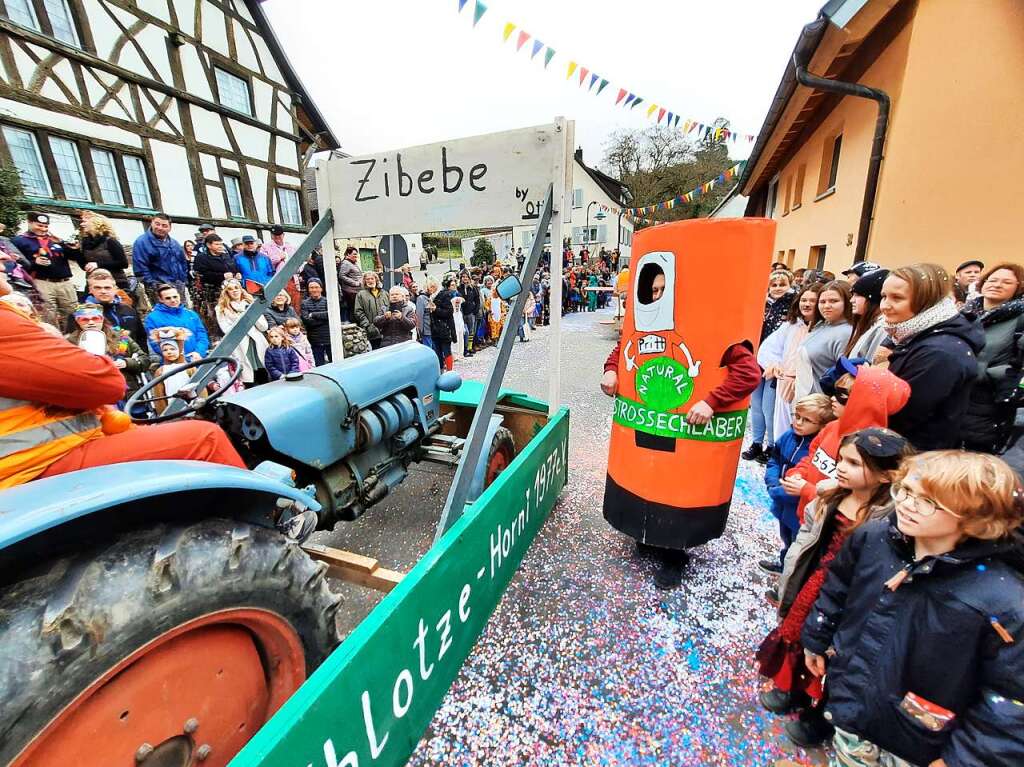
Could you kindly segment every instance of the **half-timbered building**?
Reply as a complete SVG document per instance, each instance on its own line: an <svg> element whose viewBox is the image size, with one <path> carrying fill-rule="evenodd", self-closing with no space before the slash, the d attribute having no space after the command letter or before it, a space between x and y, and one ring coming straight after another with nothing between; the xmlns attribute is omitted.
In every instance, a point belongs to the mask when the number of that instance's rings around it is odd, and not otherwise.
<svg viewBox="0 0 1024 767"><path fill-rule="evenodd" d="M154 211L166 211L175 222L174 235L183 240L200 222L212 222L225 237L255 230L264 240L271 225L281 224L295 241L310 224L303 188L303 169L314 151L338 148L339 143L304 89L262 11L259 0L0 0L0 160L18 168L29 207L51 213L56 234L69 235L78 210L97 210L112 219L122 240L131 242Z"/></svg>

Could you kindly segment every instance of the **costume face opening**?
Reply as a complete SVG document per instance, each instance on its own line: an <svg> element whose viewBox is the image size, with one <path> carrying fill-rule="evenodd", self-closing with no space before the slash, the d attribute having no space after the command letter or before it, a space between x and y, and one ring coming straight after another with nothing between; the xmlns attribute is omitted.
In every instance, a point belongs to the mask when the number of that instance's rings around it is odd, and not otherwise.
<svg viewBox="0 0 1024 767"><path fill-rule="evenodd" d="M674 284L675 262L673 254L665 252L654 252L644 255L639 262L633 305L635 329L639 331L661 331L674 329L674 309L675 291Z"/></svg>

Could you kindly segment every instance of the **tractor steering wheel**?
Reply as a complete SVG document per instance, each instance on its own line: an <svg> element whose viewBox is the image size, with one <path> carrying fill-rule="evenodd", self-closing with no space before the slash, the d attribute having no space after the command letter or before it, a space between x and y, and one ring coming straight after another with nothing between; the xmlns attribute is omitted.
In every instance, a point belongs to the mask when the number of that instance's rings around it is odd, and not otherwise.
<svg viewBox="0 0 1024 767"><path fill-rule="evenodd" d="M169 368L155 378L149 381L134 393L125 404L125 410L131 417L133 423L144 424L154 424L185 417L197 412L211 402L219 398L235 384L242 372L242 367L233 357L210 356L199 360L182 363ZM207 376L207 380L213 380L221 367L228 367L231 371L230 378L214 392L204 397L199 395L191 385L175 392L156 397L149 396L156 386L163 383L173 376L192 368L199 368L214 364L214 370ZM165 400L169 401L178 400L185 404L185 408L168 413L169 408L162 413L151 418L140 418L132 414L136 405Z"/></svg>

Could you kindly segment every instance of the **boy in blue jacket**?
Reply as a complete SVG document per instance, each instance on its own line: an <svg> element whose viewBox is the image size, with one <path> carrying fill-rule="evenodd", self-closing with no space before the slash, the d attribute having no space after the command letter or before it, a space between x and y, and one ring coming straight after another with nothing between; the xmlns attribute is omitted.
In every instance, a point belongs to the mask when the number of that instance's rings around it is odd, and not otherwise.
<svg viewBox="0 0 1024 767"><path fill-rule="evenodd" d="M781 485L782 477L807 455L812 441L819 431L835 417L829 398L823 394L812 394L795 401L793 412L792 427L777 439L771 451L765 474L765 483L772 502L770 511L778 521L783 546L778 560L761 560L758 564L761 569L772 574L781 574L786 554L800 527L797 511L799 496L788 494Z"/></svg>

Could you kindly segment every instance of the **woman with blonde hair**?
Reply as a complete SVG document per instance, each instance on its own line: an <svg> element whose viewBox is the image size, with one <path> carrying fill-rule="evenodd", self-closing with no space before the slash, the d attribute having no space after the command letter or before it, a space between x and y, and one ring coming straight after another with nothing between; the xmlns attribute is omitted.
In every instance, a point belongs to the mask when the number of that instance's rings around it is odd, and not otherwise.
<svg viewBox="0 0 1024 767"><path fill-rule="evenodd" d="M266 380L264 361L265 354L268 344L265 335L270 325L265 317L261 315L231 356L238 361L242 368L240 380L246 388ZM239 281L233 278L224 280L220 296L215 309L215 314L221 331L226 335L237 323L245 312L253 302L252 296L243 289Z"/></svg>
<svg viewBox="0 0 1024 767"><path fill-rule="evenodd" d="M959 447L961 443L961 426L967 409L971 387L978 374L978 353L985 345L984 331L978 322L959 313L952 295L953 281L942 267L936 264L920 263L892 270L882 286L881 311L889 338L886 344L892 350L888 357L889 371L910 385L911 395L906 405L890 419L889 426L907 438L919 451Z"/></svg>
<svg viewBox="0 0 1024 767"><path fill-rule="evenodd" d="M110 271L118 288L127 291L129 284L125 271L129 265L126 253L118 239L109 219L100 214L93 212L88 217L83 216L80 226L81 236L80 246L85 271L89 273L98 268Z"/></svg>

